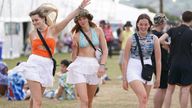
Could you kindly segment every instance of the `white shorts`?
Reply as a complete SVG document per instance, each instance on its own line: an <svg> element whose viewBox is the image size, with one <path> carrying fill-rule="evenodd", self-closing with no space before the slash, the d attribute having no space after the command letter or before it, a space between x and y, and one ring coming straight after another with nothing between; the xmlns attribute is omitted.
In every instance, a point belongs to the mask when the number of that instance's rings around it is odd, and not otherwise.
<svg viewBox="0 0 192 108"><path fill-rule="evenodd" d="M23 62L21 63L10 71L21 72L23 74L26 80L36 81L41 83L43 87L52 87L53 85L53 75L52 77L53 64L52 60L49 58L44 57L32 54L33 55L30 55L27 61L28 62Z"/></svg>
<svg viewBox="0 0 192 108"><path fill-rule="evenodd" d="M100 78L98 78L97 74L99 66L97 59L92 57L80 57L78 56L73 63L70 64L67 69L68 70L67 75L67 83L73 84L82 83L86 83L91 85L95 85L99 84L100 80Z"/></svg>
<svg viewBox="0 0 192 108"><path fill-rule="evenodd" d="M130 58L128 63L127 70L127 79L128 83L129 83L135 80L138 80L142 82L147 84L148 85L152 85L153 83L153 78L151 81L147 81L142 78L141 76L142 68L141 61L138 59ZM144 64L152 64L151 59L146 59L148 60L144 60Z"/></svg>

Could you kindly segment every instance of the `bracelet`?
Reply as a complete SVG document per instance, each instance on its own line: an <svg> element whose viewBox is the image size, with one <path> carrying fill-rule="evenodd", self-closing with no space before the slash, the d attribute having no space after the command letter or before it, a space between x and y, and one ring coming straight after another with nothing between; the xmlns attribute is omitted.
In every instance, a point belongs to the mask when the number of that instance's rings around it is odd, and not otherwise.
<svg viewBox="0 0 192 108"><path fill-rule="evenodd" d="M100 64L100 68L101 67L106 69L105 64Z"/></svg>

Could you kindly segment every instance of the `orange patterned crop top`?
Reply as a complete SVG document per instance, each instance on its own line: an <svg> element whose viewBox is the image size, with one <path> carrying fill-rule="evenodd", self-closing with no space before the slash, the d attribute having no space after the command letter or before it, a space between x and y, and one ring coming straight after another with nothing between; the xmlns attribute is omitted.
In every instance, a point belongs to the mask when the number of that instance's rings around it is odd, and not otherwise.
<svg viewBox="0 0 192 108"><path fill-rule="evenodd" d="M48 52L44 46L40 38L39 38L32 40L32 54L38 55L41 56L50 58L50 56ZM56 42L54 38L46 38L47 36L47 28L46 31L43 33L42 34L45 40L51 51L52 55L54 54L54 53Z"/></svg>

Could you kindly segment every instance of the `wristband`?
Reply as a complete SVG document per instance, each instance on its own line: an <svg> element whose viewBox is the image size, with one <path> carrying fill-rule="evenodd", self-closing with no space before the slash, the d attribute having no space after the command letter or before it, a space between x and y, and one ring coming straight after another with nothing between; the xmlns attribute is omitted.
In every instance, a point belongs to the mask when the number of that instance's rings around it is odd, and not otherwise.
<svg viewBox="0 0 192 108"><path fill-rule="evenodd" d="M106 69L105 64L100 64L100 68L101 67Z"/></svg>

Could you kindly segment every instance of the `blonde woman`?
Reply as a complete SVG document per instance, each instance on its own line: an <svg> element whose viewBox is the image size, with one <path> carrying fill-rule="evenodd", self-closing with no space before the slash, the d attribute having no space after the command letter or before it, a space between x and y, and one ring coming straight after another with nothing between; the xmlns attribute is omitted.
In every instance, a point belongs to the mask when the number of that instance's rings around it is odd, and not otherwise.
<svg viewBox="0 0 192 108"><path fill-rule="evenodd" d="M90 0L83 0L80 6L72 12L64 19L60 22L56 24L54 22L56 19L57 13L57 9L53 6L46 4L42 5L35 10L31 12L30 13L29 15L31 18L34 29L29 35L30 40L32 48L32 53L29 57L27 61L28 62L22 63L16 68L19 69L24 75L24 76L27 80L32 97L30 101L30 108L41 108L42 106L42 95L46 87L49 87L53 85L53 78L52 74L53 68L53 62L50 58L50 56L48 52L45 48L37 32L38 29L43 36L43 37L48 45L48 46L51 51L51 53L53 56L55 47L56 39L58 35L66 26L80 11L82 9L89 4Z"/></svg>

